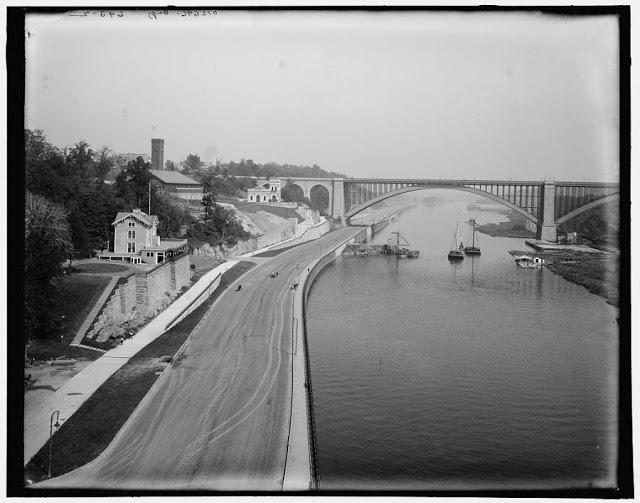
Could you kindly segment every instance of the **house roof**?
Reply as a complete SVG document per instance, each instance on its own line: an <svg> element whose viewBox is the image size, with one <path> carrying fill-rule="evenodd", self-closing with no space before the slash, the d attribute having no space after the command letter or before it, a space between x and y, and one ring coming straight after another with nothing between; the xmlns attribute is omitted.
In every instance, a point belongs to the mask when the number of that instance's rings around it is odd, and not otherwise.
<svg viewBox="0 0 640 503"><path fill-rule="evenodd" d="M128 212L118 212L116 218L112 224L113 225L124 220L126 217L132 216L136 218L144 224L150 227L155 223L156 224L160 221L156 215L148 215L137 208L132 211Z"/></svg>
<svg viewBox="0 0 640 503"><path fill-rule="evenodd" d="M201 185L200 183L186 176L181 173L176 171L158 170L150 170L151 174L160 180L164 183L175 184L185 184L192 185L194 184Z"/></svg>

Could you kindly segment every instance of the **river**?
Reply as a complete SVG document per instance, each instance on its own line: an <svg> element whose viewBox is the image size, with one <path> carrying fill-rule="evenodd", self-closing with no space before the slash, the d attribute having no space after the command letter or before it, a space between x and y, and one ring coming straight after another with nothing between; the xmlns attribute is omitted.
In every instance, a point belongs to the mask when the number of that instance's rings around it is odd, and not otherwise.
<svg viewBox="0 0 640 503"><path fill-rule="evenodd" d="M391 231L400 231L422 255L415 260L391 256L341 257L324 269L313 284L308 300L307 327L313 385L319 469L322 490L481 490L610 488L615 484L617 456L618 358L618 310L596 296L548 271L518 268L508 250L527 250L523 239L501 238L479 235L482 255L455 264L446 260L457 221L467 237L469 216L481 224L505 220L500 214L466 210L468 202L461 200L434 205L418 205L381 231L371 243L386 243Z"/></svg>

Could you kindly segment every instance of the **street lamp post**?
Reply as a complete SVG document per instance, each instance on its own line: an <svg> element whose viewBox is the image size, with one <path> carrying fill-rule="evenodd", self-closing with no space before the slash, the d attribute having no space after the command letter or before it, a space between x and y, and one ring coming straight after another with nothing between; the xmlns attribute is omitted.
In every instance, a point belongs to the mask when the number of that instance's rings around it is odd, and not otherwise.
<svg viewBox="0 0 640 503"><path fill-rule="evenodd" d="M52 435L54 426L55 427L57 431L60 425L58 421L59 417L60 411L56 411L52 413L50 421L50 429L49 452L49 463L48 478L51 478L52 474L51 472L52 460ZM55 426L53 423L53 419L56 415L56 421Z"/></svg>

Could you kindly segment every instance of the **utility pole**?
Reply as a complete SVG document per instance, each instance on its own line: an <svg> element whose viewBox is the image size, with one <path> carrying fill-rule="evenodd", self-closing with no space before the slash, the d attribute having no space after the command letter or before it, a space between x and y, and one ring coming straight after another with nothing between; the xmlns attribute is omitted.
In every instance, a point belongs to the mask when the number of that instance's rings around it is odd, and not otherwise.
<svg viewBox="0 0 640 503"><path fill-rule="evenodd" d="M59 422L59 417L60 411L56 411L52 413L50 421L50 428L49 451L49 461L48 478L52 478L51 464L52 466L52 439L53 429L55 426L56 432L60 425ZM54 426L53 419L56 415L56 422Z"/></svg>

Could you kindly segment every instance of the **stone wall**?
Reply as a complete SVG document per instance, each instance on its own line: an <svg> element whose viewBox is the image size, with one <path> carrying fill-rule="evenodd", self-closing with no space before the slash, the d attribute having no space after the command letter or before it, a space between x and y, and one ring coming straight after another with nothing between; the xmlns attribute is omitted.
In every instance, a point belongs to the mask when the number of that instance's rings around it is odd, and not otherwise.
<svg viewBox="0 0 640 503"><path fill-rule="evenodd" d="M188 286L190 282L190 262L189 255L185 254L165 262L150 270L140 271L117 284L101 311L88 335L89 339L107 327L112 327L135 318L144 319L165 308L184 286Z"/></svg>

